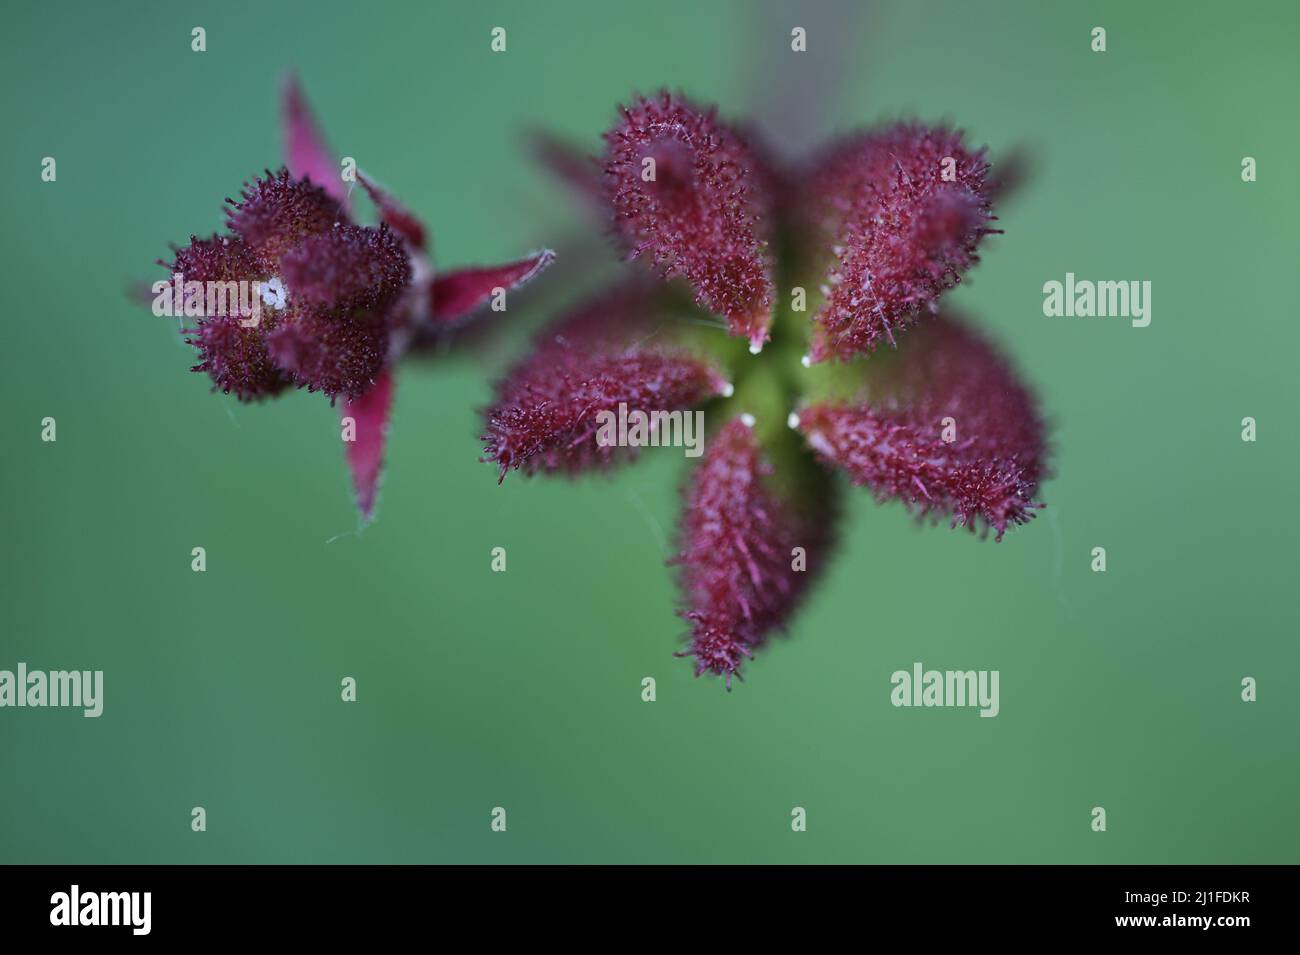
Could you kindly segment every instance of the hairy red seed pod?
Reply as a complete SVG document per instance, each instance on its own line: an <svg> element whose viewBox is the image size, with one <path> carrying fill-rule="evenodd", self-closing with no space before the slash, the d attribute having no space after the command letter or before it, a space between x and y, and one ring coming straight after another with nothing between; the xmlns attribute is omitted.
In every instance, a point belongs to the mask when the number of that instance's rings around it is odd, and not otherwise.
<svg viewBox="0 0 1300 955"><path fill-rule="evenodd" d="M893 344L895 332L933 310L941 293L959 282L962 274L977 261L975 250L982 237L991 231L989 166L982 150L971 152L963 146L961 133L942 128L903 123L835 146L810 174L807 205L816 231L836 259L827 278L825 303L814 317L812 360L845 359L873 350L882 338Z"/></svg>
<svg viewBox="0 0 1300 955"><path fill-rule="evenodd" d="M614 211L615 229L634 257L646 255L665 277L682 276L693 285L700 305L726 318L732 334L747 337L756 351L767 338L772 316L773 288L767 243L769 203L754 155L737 133L719 122L712 110L702 111L687 101L664 92L654 99L639 98L621 110L622 120L605 135L605 189Z"/></svg>
<svg viewBox="0 0 1300 955"><path fill-rule="evenodd" d="M227 198L231 207L227 212L228 227L242 237L268 270L274 271L281 256L308 236L328 231L336 222L346 222L347 218L338 202L319 187L304 179L292 179L286 169L276 171L245 185L239 203Z"/></svg>
<svg viewBox="0 0 1300 955"><path fill-rule="evenodd" d="M680 565L686 608L680 614L692 624L690 649L681 654L694 656L696 676L707 671L722 676L730 690L731 679L772 630L783 625L825 557L829 545L835 505L831 487L802 487L799 502L777 493L770 479L773 472L750 426L739 417L727 423L710 441L703 461L690 478L680 530L681 553L673 562Z"/></svg>
<svg viewBox="0 0 1300 955"><path fill-rule="evenodd" d="M238 317L213 317L200 319L197 328L187 331L186 342L198 348L200 360L191 370L208 373L216 388L227 394L234 394L240 401L254 401L277 395L292 385L292 380L272 359L267 349L266 337L270 328L264 324L256 328L242 326Z"/></svg>
<svg viewBox="0 0 1300 955"><path fill-rule="evenodd" d="M285 252L280 262L281 274L293 300L310 306L341 310L361 309L371 311L385 309L395 301L410 281L412 272L409 258L399 237L385 224L376 229L339 223L325 232L305 237L300 243Z"/></svg>
<svg viewBox="0 0 1300 955"><path fill-rule="evenodd" d="M509 470L577 472L608 467L635 457L637 448L600 444L597 440L600 412L618 413L620 404L644 413L683 411L708 398L728 392L731 387L711 363L678 349L636 337L650 320L645 299L624 288L597 298L547 330L539 339L532 354L521 363L498 385L496 402L487 412L485 459L499 464L501 480Z"/></svg>
<svg viewBox="0 0 1300 955"><path fill-rule="evenodd" d="M844 468L857 484L869 486L880 500L897 498L923 515L951 514L953 526L993 528L999 541L1009 526L1027 522L1042 505L1035 501L1038 483L1045 475L1044 428L1031 394L1019 381L1009 364L990 344L959 323L942 316L910 333L885 373L862 400L853 403L812 405L797 412L797 427L821 457Z"/></svg>
<svg viewBox="0 0 1300 955"><path fill-rule="evenodd" d="M201 319L188 340L199 349L201 361L193 370L208 372L219 389L248 401L276 394L292 383L333 397L357 398L370 389L388 361L390 311L412 280L411 263L403 242L385 223L374 229L348 223L339 203L323 190L282 170L249 184L227 214L234 235L192 240L189 247L177 251L172 269L191 281L279 282L281 295L287 287L287 300L263 309L256 324L210 316Z"/></svg>
<svg viewBox="0 0 1300 955"><path fill-rule="evenodd" d="M234 395L241 401L254 401L279 394L292 384L291 380L271 359L266 350L266 334L275 326L276 314L268 310L256 327L244 326L242 318L234 313L241 297L237 294L226 301L231 314L205 316L197 319L195 326L184 330L187 342L197 348L200 360L191 370L209 374L217 390ZM192 236L190 245L177 250L169 269L175 282L224 282L255 281L259 275L259 264L256 256L238 236L201 239Z"/></svg>
<svg viewBox="0 0 1300 955"><path fill-rule="evenodd" d="M173 274L181 273L186 281L236 281L258 276L258 258L240 237L214 235L206 240L192 236L188 246L176 250L173 261L168 267Z"/></svg>
<svg viewBox="0 0 1300 955"><path fill-rule="evenodd" d="M192 319L182 331L200 355L192 370L208 373L218 389L248 401L275 395L295 385L341 399L345 452L363 519L372 516L380 479L397 362L412 352L444 349L471 329L472 312L532 279L555 258L548 249L508 264L436 274L426 252L429 232L411 210L369 177L357 175L383 222L377 229L355 225L348 216L352 187L340 180L335 161L296 81L291 76L282 93L285 168L245 182L238 201L227 198L227 234L192 242L169 262L158 260L186 284L178 289L163 283L146 284L132 295L150 302L156 315L180 315ZM619 374L635 377L650 390L660 383L669 394L688 388L676 379L689 377L658 354L641 356L647 364L658 357L666 368L617 368Z"/></svg>
<svg viewBox="0 0 1300 955"><path fill-rule="evenodd" d="M274 361L292 376L295 383L312 391L321 391L332 399L340 395L350 400L365 394L377 380L387 361L389 334L383 313L363 312L340 315L316 309L294 308L267 336L267 346Z"/></svg>

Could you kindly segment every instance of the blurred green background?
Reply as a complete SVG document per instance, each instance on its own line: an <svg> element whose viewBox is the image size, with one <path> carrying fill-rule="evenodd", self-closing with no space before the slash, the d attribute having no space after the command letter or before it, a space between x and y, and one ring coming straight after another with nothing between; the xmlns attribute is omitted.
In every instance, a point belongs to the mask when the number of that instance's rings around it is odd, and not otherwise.
<svg viewBox="0 0 1300 955"><path fill-rule="evenodd" d="M0 67L5 126L0 405L2 540L0 667L104 669L105 714L96 721L69 710L0 709L0 862L1297 862L1300 855L1296 553L1295 278L1297 249L1295 5L854 3L850 4L548 3L75 4L10 2ZM546 126L593 148L620 98L671 84L737 118L758 114L797 152L825 133L904 114L953 119L998 155L1025 146L1034 176L1011 202L971 281L951 298L1004 342L1054 418L1057 455L1042 517L997 543L914 523L902 509L852 495L839 557L786 636L769 645L731 695L671 656L684 634L665 557L677 511L681 456L661 450L613 479L505 481L478 461L479 407L520 336L498 353L403 370L378 520L358 535L332 410L306 393L254 408L211 394L171 324L126 301L131 280L159 278L167 244L219 226L221 200L279 157L277 81L296 67L334 148L377 176L431 223L441 265L500 261L545 244L564 254L598 234L520 146L521 130ZM911 666L1001 670L1001 715L891 707L889 675ZM1082 278L1152 280L1153 323L1044 318L1041 285L1070 271ZM585 267L556 265L527 298L557 305L592 283ZM792 25L809 29L808 53L789 52ZM1109 572L1089 572L1092 547L1107 547ZM508 52L489 52L489 30L507 27ZM508 832L489 831L491 807L508 808ZM1258 158L1259 182L1241 182L1241 157ZM358 679L359 702L340 702L342 677ZM1258 679L1259 702L1240 702L1242 677ZM58 443L40 442L42 417L58 419ZM191 27L206 27L208 52L190 52ZM190 808L207 809L208 832L190 832ZM1108 29L1108 53L1088 49L1095 25ZM1258 418L1258 443L1239 440L1245 415ZM508 572L489 571L494 546L508 548ZM192 547L207 548L208 572L190 572ZM807 808L808 832L791 832L791 807ZM642 677L658 679L658 702L640 701ZM45 155L57 157L58 182L40 182ZM1088 827L1096 805L1108 810L1108 832Z"/></svg>

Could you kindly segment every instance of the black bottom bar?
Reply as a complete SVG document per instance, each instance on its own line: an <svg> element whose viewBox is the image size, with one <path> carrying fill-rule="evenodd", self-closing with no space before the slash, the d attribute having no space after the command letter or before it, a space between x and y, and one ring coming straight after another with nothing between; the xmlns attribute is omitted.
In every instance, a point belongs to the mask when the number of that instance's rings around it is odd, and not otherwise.
<svg viewBox="0 0 1300 955"><path fill-rule="evenodd" d="M536 940L553 933L586 933L606 924L666 940L664 933L724 932L728 938L769 930L774 921L821 932L843 924L859 937L904 924L923 929L926 938L964 935L982 940L1108 934L1164 939L1212 938L1230 943L1243 932L1282 930L1289 872L1259 867L821 867L630 867L596 868L510 867L194 867L10 867L0 906L7 939L31 934L75 936L78 941L153 939L212 942L288 937L328 941L401 939L421 930L477 925L492 934L532 924Z"/></svg>

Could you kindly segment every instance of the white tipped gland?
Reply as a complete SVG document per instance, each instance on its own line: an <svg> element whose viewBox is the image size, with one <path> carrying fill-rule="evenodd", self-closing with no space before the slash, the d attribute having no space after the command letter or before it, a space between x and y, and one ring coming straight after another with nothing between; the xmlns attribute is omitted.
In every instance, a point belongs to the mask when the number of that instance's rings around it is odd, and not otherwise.
<svg viewBox="0 0 1300 955"><path fill-rule="evenodd" d="M812 363L811 356L806 354L801 357L800 361L801 365L805 368L810 368Z"/></svg>
<svg viewBox="0 0 1300 955"><path fill-rule="evenodd" d="M763 346L762 342L752 342L749 347L750 354L755 355L761 353Z"/></svg>
<svg viewBox="0 0 1300 955"><path fill-rule="evenodd" d="M728 382L723 387L720 392L720 395L725 398L729 398L733 396L735 391L735 387L732 383Z"/></svg>
<svg viewBox="0 0 1300 955"><path fill-rule="evenodd" d="M787 422L789 429L797 429L799 425L800 421L798 413L793 411L788 415Z"/></svg>
<svg viewBox="0 0 1300 955"><path fill-rule="evenodd" d="M740 416L741 422L747 427L752 429L755 426L756 420L753 414L745 413Z"/></svg>
<svg viewBox="0 0 1300 955"><path fill-rule="evenodd" d="M260 291L260 297L265 304L278 310L285 307L288 291L279 276L274 276L266 282L261 284Z"/></svg>

